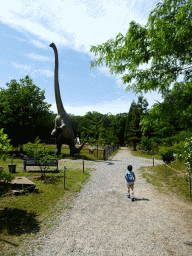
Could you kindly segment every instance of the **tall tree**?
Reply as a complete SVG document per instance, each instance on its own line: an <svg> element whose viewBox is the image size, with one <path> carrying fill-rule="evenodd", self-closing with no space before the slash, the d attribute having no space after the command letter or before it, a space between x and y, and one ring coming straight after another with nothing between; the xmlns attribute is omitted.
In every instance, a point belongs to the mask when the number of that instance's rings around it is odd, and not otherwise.
<svg viewBox="0 0 192 256"><path fill-rule="evenodd" d="M136 108L136 104L134 100L133 100L130 107L128 114L126 123L125 127L124 138L126 144L127 142L127 138L128 140L127 136L128 136L127 134L132 120L134 120L135 123L135 116Z"/></svg>
<svg viewBox="0 0 192 256"><path fill-rule="evenodd" d="M30 141L33 142L38 135L42 139L49 139L51 131L54 126L54 114L48 110L51 105L44 101L45 98L44 93L46 92L40 90L37 86L33 84L32 80L27 75L24 79L20 79L20 84L15 80L11 80L7 85L8 89L1 88L0 93L0 128L4 128L10 139L13 146L21 145Z"/></svg>
<svg viewBox="0 0 192 256"><path fill-rule="evenodd" d="M91 68L105 64L110 70L111 74L120 74L125 73L122 77L123 84L128 84L126 90L133 89L136 93L144 91L147 92L152 90L154 91L158 89L162 94L165 94L172 82L175 82L180 74L183 74L185 81L192 81L192 64L192 42L191 38L192 24L192 0L165 0L161 3L158 3L156 8L150 13L146 26L142 26L133 21L131 22L128 30L125 36L120 33L117 35L115 40L113 39L108 40L107 42L97 46L91 46L90 51L99 56L99 58L91 61ZM130 82L135 78L135 83ZM150 64L149 67L146 68L146 64Z"/></svg>
<svg viewBox="0 0 192 256"><path fill-rule="evenodd" d="M147 106L148 108L148 103L146 99L145 100L143 96L139 96L136 104L134 100L133 100L131 105L130 108L127 119L125 130L125 135L124 135L126 143L128 143L132 142L134 147L134 150L136 150L136 144L140 141L142 134L140 123L141 119L145 116L147 115L148 111Z"/></svg>

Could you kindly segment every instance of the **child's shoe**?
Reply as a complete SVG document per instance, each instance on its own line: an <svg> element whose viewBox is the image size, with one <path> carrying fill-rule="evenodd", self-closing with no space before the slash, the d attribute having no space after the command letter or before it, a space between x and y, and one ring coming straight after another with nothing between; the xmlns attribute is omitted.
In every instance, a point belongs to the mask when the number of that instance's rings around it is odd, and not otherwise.
<svg viewBox="0 0 192 256"><path fill-rule="evenodd" d="M131 197L131 200L134 201L134 197Z"/></svg>
<svg viewBox="0 0 192 256"><path fill-rule="evenodd" d="M127 194L127 197L130 198L130 194Z"/></svg>

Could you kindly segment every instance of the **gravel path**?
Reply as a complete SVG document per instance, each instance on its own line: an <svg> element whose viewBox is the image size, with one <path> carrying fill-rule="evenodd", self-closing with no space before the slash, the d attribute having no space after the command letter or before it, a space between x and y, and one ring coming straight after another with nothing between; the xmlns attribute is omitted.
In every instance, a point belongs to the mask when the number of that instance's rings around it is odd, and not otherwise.
<svg viewBox="0 0 192 256"><path fill-rule="evenodd" d="M182 211L184 205L181 201L179 204L170 198L158 193L152 184L146 183L145 179L141 177L139 169L142 166L152 166L152 160L139 157L134 157L126 148L122 148L111 160L105 161L96 161L93 166L95 170L91 172L91 177L88 183L85 184L78 196L71 205L72 209L69 211L63 211L59 225L55 227L51 234L43 237L43 245L41 250L36 249L31 255L102 255L106 256L125 255L156 255L192 255L192 239L191 226L186 225L184 217L187 211ZM133 164L133 170L136 174L135 191L135 195L136 201L133 202L126 197L127 191L124 176L128 164ZM155 160L155 164L161 164L164 162ZM187 209L191 213L192 207Z"/></svg>

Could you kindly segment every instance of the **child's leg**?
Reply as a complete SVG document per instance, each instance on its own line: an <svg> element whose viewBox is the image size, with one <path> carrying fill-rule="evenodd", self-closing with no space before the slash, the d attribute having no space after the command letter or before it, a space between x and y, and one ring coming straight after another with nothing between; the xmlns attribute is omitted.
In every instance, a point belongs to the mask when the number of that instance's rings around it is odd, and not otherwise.
<svg viewBox="0 0 192 256"><path fill-rule="evenodd" d="M133 191L134 187L134 183L132 183L130 187L131 188L132 196L133 198L134 196L134 189Z"/></svg>
<svg viewBox="0 0 192 256"><path fill-rule="evenodd" d="M130 194L130 187L128 182L127 185L127 193Z"/></svg>

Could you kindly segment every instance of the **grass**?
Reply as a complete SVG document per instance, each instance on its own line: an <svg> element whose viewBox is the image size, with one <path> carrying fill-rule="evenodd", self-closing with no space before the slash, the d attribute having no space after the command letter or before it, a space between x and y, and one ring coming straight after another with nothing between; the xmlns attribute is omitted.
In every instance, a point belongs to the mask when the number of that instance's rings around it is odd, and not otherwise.
<svg viewBox="0 0 192 256"><path fill-rule="evenodd" d="M142 177L146 179L147 182L152 184L157 187L157 188L159 192L170 193L170 192L175 194L176 195L181 199L185 201L192 202L192 196L190 199L189 192L189 177L184 174L188 174L188 171L184 162L175 161L167 166L166 169L166 177L165 174L165 164L155 166L145 167L141 167ZM138 156L152 159L154 157L150 155L147 155L147 153L143 153L142 156L140 151L133 151L133 149L132 148L128 148L134 156ZM160 155L155 155L154 159L160 160ZM177 171L181 173L182 174L180 174L176 172ZM176 171L174 171L173 169L177 170ZM167 167L170 166L171 168Z"/></svg>
<svg viewBox="0 0 192 256"><path fill-rule="evenodd" d="M97 150L94 151L94 154L90 154L89 152L89 148L93 147L90 145L86 145L86 146L82 148L79 155L71 156L70 155L70 150L68 145L62 145L61 154L62 154L62 158L73 159L73 160L77 159L81 159L84 158L86 160L96 160L97 158ZM46 144L44 148L47 148L52 149L52 152L55 153L56 145L52 144ZM23 159L23 158L24 157L20 156L20 152L19 151L16 147L13 152L17 157L18 160L18 158ZM100 150L100 147L98 150L98 159L103 159L103 150ZM11 163L11 159L7 161L9 161L9 165ZM13 162L14 164L14 160L13 158ZM78 147L77 144L76 147Z"/></svg>

